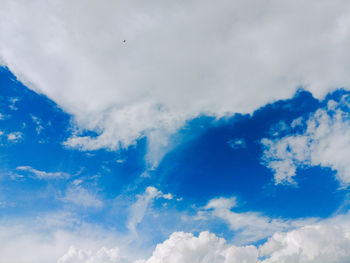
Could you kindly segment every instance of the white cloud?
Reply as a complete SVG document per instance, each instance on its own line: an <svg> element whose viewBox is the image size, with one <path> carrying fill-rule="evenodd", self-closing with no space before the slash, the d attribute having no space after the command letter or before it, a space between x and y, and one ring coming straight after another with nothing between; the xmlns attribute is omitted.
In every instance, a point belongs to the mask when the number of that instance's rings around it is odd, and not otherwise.
<svg viewBox="0 0 350 263"><path fill-rule="evenodd" d="M61 201L72 204L82 207L87 208L100 208L104 205L102 201L98 198L97 194L90 191L84 187L79 183L77 183L74 180L73 184L69 185L66 190L64 197L60 198Z"/></svg>
<svg viewBox="0 0 350 263"><path fill-rule="evenodd" d="M12 132L8 134L7 133L7 137L8 141L15 143L21 142L23 140L23 136L21 132Z"/></svg>
<svg viewBox="0 0 350 263"><path fill-rule="evenodd" d="M118 159L115 161L119 164L122 164L126 162L126 159Z"/></svg>
<svg viewBox="0 0 350 263"><path fill-rule="evenodd" d="M342 263L350 260L350 234L349 215L344 215L324 221L318 224L307 225L289 232L277 232L263 244L259 247L253 246L236 246L226 243L225 240L207 232L201 232L197 238L190 233L176 232L171 235L169 239L158 245L149 259L137 262L150 263L175 263L179 262L188 263L272 263Z"/></svg>
<svg viewBox="0 0 350 263"><path fill-rule="evenodd" d="M110 249L103 247L97 251L80 249L77 249L73 246L71 246L66 254L61 257L57 262L58 263L129 263L131 262L126 259L120 255L120 252L118 248L112 248Z"/></svg>
<svg viewBox="0 0 350 263"><path fill-rule="evenodd" d="M246 142L244 138L237 138L233 140L229 140L228 143L231 148L235 149L246 148Z"/></svg>
<svg viewBox="0 0 350 263"><path fill-rule="evenodd" d="M97 138L81 137L78 133L67 141L65 145L91 151L102 147L115 149L133 144L135 140L145 135L155 139L149 146L166 148L168 136L179 128L185 121L201 113L221 115L227 112L249 112L273 100L290 97L299 85L303 85L318 97L337 87L349 88L350 76L347 70L350 65L348 48L350 44L350 4L348 0L320 1L262 1L258 0L238 1L223 0L214 5L208 0L200 1L196 0L169 2L156 0L146 1L90 1L2 0L0 14L0 57L2 62L23 82L30 88L51 98L65 110L73 114L80 127L101 132ZM151 136L154 132L163 134L160 147L157 141L159 136ZM155 151L154 158L161 158L162 154Z"/></svg>
<svg viewBox="0 0 350 263"><path fill-rule="evenodd" d="M350 184L350 164L349 160L350 152L350 121L349 96L344 96L340 102L329 101L326 108L318 110L310 116L308 120L304 121L306 128L302 134L291 135L276 139L263 139L262 142L265 148L264 153L262 158L265 165L273 171L276 184L283 183L295 183L293 177L295 176L297 167L314 166L330 167L337 172L337 177L342 184ZM300 120L297 119L300 126Z"/></svg>
<svg viewBox="0 0 350 263"><path fill-rule="evenodd" d="M147 209L154 199L158 198L162 196L162 192L160 191L156 188L152 186L148 186L150 187L147 187L144 193L140 195L137 196L137 199L135 203L131 206L130 211L130 215L127 224L128 229L134 234L137 234L137 228L136 230L137 225L141 222L147 210Z"/></svg>
<svg viewBox="0 0 350 263"><path fill-rule="evenodd" d="M237 203L236 198L222 198L215 198L209 201L207 205L198 213L197 218L201 220L207 220L214 216L223 219L228 225L230 229L234 231L234 239L236 242L245 244L261 240L270 236L274 233L280 231L285 231L293 229L309 223L315 222L317 220L312 218L295 220L286 220L279 218L271 218L256 212L235 212L231 210L238 206Z"/></svg>
<svg viewBox="0 0 350 263"><path fill-rule="evenodd" d="M19 109L17 108L16 104L19 100L19 98L15 97L12 98L8 98L10 99L8 100L10 104L9 103L9 108L15 111Z"/></svg>
<svg viewBox="0 0 350 263"><path fill-rule="evenodd" d="M59 220L63 220L63 226L60 222L57 230L57 223L50 218L39 221L40 225L36 225L28 221L22 225L12 221L12 225L2 222L0 229L0 262L33 263L49 263L53 262L62 263L76 263L80 262L89 263L176 263L180 262L185 263L321 263L344 263L350 260L350 222L348 214L335 217L313 224L308 224L288 232L276 232L265 242L259 246L249 245L239 246L228 243L224 239L205 231L196 236L191 233L175 232L166 240L156 246L152 253L141 252L139 247L130 246L128 239L110 230L104 230L93 225L83 224L74 231L64 230L64 226L73 223L66 220L67 214L58 215Z"/></svg>
<svg viewBox="0 0 350 263"><path fill-rule="evenodd" d="M148 260L140 261L146 263L175 263L179 262L188 263L272 263L342 263L350 260L350 228L348 215L343 215L319 223L304 226L289 232L277 232L263 244L259 247L253 246L236 246L226 243L225 240L207 232L202 232L197 238L189 233L177 232L172 234L169 239L157 246L152 255Z"/></svg>
<svg viewBox="0 0 350 263"><path fill-rule="evenodd" d="M303 118L301 117L298 118L292 121L291 126L291 128L294 128L302 126L303 122Z"/></svg>
<svg viewBox="0 0 350 263"><path fill-rule="evenodd" d="M306 226L290 232L284 233L275 233L260 249L260 255L269 257L262 263L287 263L291 262L306 263L340 263L350 261L350 236L349 225L345 226L339 225L332 225L331 222L328 224L323 224Z"/></svg>
<svg viewBox="0 0 350 263"><path fill-rule="evenodd" d="M17 169L16 170L29 172L33 174L35 178L42 180L57 179L67 179L71 176L67 173L61 172L48 172L37 170L29 166L19 166L15 168Z"/></svg>
<svg viewBox="0 0 350 263"><path fill-rule="evenodd" d="M6 133L6 132L0 130L0 137L4 136L7 140L8 142L15 143L19 143L19 142L23 141L23 133L17 131L15 132Z"/></svg>
<svg viewBox="0 0 350 263"><path fill-rule="evenodd" d="M281 121L279 122L275 125L270 128L270 133L272 136L276 136L280 135L281 132L285 132L289 130L289 128L285 121ZM294 126L298 124L297 120L296 123L292 123L291 126Z"/></svg>
<svg viewBox="0 0 350 263"><path fill-rule="evenodd" d="M206 209L230 209L238 205L235 197L227 198L219 197L221 198L215 198L209 201L207 205L203 208Z"/></svg>
<svg viewBox="0 0 350 263"><path fill-rule="evenodd" d="M175 197L170 193L166 193L168 194L163 194L162 196L163 198L169 200L171 200Z"/></svg>
<svg viewBox="0 0 350 263"><path fill-rule="evenodd" d="M175 197L170 193L164 194L159 190L158 189L152 186L148 186L145 190L145 192L141 194L136 196L136 202L131 205L129 213L129 218L127 223L127 227L130 231L132 234L137 235L137 225L142 222L143 219L147 211L150 207L155 199L159 199L162 198L166 200L171 200Z"/></svg>
<svg viewBox="0 0 350 263"><path fill-rule="evenodd" d="M158 245L150 258L142 262L147 263L179 263L177 262L189 263L256 263L258 252L255 246L238 247L226 244L225 240L207 232L200 233L198 237L193 236L193 234L181 232L175 232L164 242Z"/></svg>
<svg viewBox="0 0 350 263"><path fill-rule="evenodd" d="M124 249L125 238L114 231L104 229L95 225L83 224L73 230L67 228L67 221L58 226L56 221L53 223L51 219L41 220L37 223L27 219L22 223L11 220L10 221L2 220L0 230L0 242L2 245L0 248L0 262L33 263L51 263L56 262L66 254L72 246L78 247L82 251L96 251L96 248L113 248L117 247ZM110 256L113 260L113 250L111 249ZM66 221L66 214L62 219ZM45 223L49 220L49 226ZM133 254L138 255L138 251ZM82 262L80 261L72 261L75 262ZM109 258L107 257L101 259ZM95 261L90 262L95 263Z"/></svg>
<svg viewBox="0 0 350 263"><path fill-rule="evenodd" d="M172 234L169 239L163 243L158 245L152 255L145 263L176 263L178 262L191 263L260 263L341 263L350 261L350 229L347 221L349 216L346 216L340 220L344 221L333 225L337 220L333 219L317 225L308 225L289 232L282 233L282 232L275 233L269 240L259 247L251 246L235 246L228 244L221 238L207 232L202 232L198 237L194 237L192 234L180 232Z"/></svg>
<svg viewBox="0 0 350 263"><path fill-rule="evenodd" d="M36 131L38 135L39 135L44 128L42 121L39 117L32 115L31 116L32 120L36 125Z"/></svg>

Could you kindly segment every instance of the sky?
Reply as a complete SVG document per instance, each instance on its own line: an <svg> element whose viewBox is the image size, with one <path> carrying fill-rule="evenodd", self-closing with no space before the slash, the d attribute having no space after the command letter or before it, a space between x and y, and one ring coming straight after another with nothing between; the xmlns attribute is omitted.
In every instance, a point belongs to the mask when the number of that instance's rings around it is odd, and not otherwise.
<svg viewBox="0 0 350 263"><path fill-rule="evenodd" d="M206 0L172 1L112 1L0 0L0 244L0 261L11 263L178 263L341 263L350 261L350 74L350 3L345 0L326 1L224 0L214 3Z"/></svg>

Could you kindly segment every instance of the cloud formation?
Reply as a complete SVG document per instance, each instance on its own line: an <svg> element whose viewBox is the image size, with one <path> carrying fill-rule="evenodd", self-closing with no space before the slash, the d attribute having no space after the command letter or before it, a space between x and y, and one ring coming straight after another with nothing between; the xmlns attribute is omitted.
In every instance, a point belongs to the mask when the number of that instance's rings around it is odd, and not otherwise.
<svg viewBox="0 0 350 263"><path fill-rule="evenodd" d="M247 245L249 246L237 246L229 244L223 239L206 231L199 234L198 237L190 233L178 232L173 233L166 241L157 245L151 256L147 259L143 260L129 261L136 263L176 263L180 262L187 263L292 263L340 263L350 261L350 232L348 216L346 215L316 224L304 226L289 232L277 232L263 244L259 246ZM99 257L104 257L108 258L107 262L119 263L127 261L122 261L118 249L112 249L110 250L103 248L94 253L90 251L78 251L74 248L70 248L66 255L61 258L59 263L80 262L81 258L86 257L84 262L97 263L101 262ZM110 259L115 254L115 261ZM68 258L73 261L63 260Z"/></svg>
<svg viewBox="0 0 350 263"><path fill-rule="evenodd" d="M100 228L87 223L81 224L79 228L74 231L68 230L67 226L75 223L75 219L68 219L69 215L65 214L59 215L53 215L40 219L37 225L26 221L23 225L17 222L7 223L2 222L0 229L0 240L3 245L0 248L0 262L6 262L47 263L51 262L64 263L75 263L79 262L90 263L174 263L182 262L187 263L321 263L341 263L350 261L350 225L349 214L342 215L314 223L308 224L286 232L278 231L260 245L234 245L220 237L207 231L196 234L181 232L174 232L165 241L155 245L151 245L151 249L146 252L138 247L128 245L128 239L113 231Z"/></svg>
<svg viewBox="0 0 350 263"><path fill-rule="evenodd" d="M67 187L65 194L62 198L59 198L61 201L81 207L88 208L102 208L104 204L103 203L95 192L93 192L79 184L75 184L73 183Z"/></svg>
<svg viewBox="0 0 350 263"><path fill-rule="evenodd" d="M41 171L29 166L19 166L15 168L17 169L15 170L28 172L34 175L33 176L33 177L41 180L60 179L68 179L70 176L70 174L63 172L49 172Z"/></svg>
<svg viewBox="0 0 350 263"><path fill-rule="evenodd" d="M120 255L120 252L118 248L114 248L108 249L104 247L103 247L97 251L89 250L77 249L73 246L71 246L66 254L61 257L57 262L58 263L129 263L131 262L126 259Z"/></svg>
<svg viewBox="0 0 350 263"><path fill-rule="evenodd" d="M237 263L242 262L249 263L253 263L257 262L258 250L253 246L238 247L226 244L225 240L216 236L208 232L201 232L197 238L193 234L181 232L175 232L164 242L158 245L149 259L142 262L147 263L175 263L179 262L194 263Z"/></svg>
<svg viewBox="0 0 350 263"><path fill-rule="evenodd" d="M316 222L315 218L300 219L294 220L288 220L280 218L271 218L260 213L251 211L247 212L238 212L232 211L237 205L236 197L229 198L225 198L224 197L211 199L204 208L198 212L198 218L206 220L213 216L224 220L232 231L234 231L234 238L235 242L247 244L261 240L270 236L277 232L284 231L288 231L310 223Z"/></svg>
<svg viewBox="0 0 350 263"><path fill-rule="evenodd" d="M12 132L8 134L7 135L7 140L10 142L17 143L22 141L23 140L23 136L21 132Z"/></svg>
<svg viewBox="0 0 350 263"><path fill-rule="evenodd" d="M84 150L104 148L116 149L130 145L143 136L156 139L155 147L166 147L169 134L173 133L187 120L202 114L212 114L219 116L228 112L249 112L273 100L290 97L301 84L318 97L333 89L340 87L350 88L349 68L350 24L350 4L348 0L323 1L290 1L286 2L250 0L221 1L214 5L209 1L190 0L169 3L157 0L147 1L87 1L3 0L0 12L0 63L8 68L28 87L51 98L65 110L73 115L80 128L98 131L98 137L82 136L79 132L66 141L66 145Z"/></svg>
<svg viewBox="0 0 350 263"><path fill-rule="evenodd" d="M265 263L286 263L290 262L307 263L315 263L319 262L330 263L346 262L350 260L350 245L349 226L343 227L339 225L314 225L306 226L290 232L284 233L275 233L259 250L261 256L266 256L269 258L260 262Z"/></svg>
<svg viewBox="0 0 350 263"><path fill-rule="evenodd" d="M156 188L152 186L148 186L145 190L145 192L141 194L136 196L137 197L135 203L132 204L130 208L130 213L129 218L127 223L127 227L131 232L132 234L136 235L137 233L137 226L143 219L149 207L155 199L162 198L168 200L169 200L173 199L173 195L170 193L164 194L159 190Z"/></svg>
<svg viewBox="0 0 350 263"><path fill-rule="evenodd" d="M266 166L273 171L276 184L285 183L295 183L294 178L297 167L319 166L332 168L336 172L336 176L342 184L347 185L350 183L350 164L349 160L350 152L350 98L346 94L339 103L330 99L326 108L322 108L311 114L307 120L303 120L297 119L292 126L305 126L303 132L276 139L263 139L262 142L265 147L262 159Z"/></svg>

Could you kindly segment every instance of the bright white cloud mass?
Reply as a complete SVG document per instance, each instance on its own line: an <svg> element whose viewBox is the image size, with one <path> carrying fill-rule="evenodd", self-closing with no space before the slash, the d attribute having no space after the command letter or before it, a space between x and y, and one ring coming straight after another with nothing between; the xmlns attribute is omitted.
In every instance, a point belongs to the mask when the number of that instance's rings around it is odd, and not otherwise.
<svg viewBox="0 0 350 263"><path fill-rule="evenodd" d="M150 1L132 0L70 0L0 0L0 66L9 70L0 69L0 262L27 263L266 263L350 263L350 228L348 187L350 183L350 0L286 0L204 0ZM314 192L313 184L303 192L298 188L297 172L309 167L330 168L329 175L335 174L337 186L329 186L330 198L316 199L326 195L323 187ZM306 105L292 104L303 99ZM180 132L191 133L189 139ZM259 109L260 114L250 114Z"/></svg>
<svg viewBox="0 0 350 263"><path fill-rule="evenodd" d="M0 43L0 57L3 65L8 67L25 84L36 91L46 95L74 115L79 126L100 132L97 138L76 135L67 140L66 145L86 150L104 147L114 149L128 146L141 136L161 130L164 137L172 133L190 119L202 113L220 115L229 112L249 112L273 100L290 97L300 85L318 97L333 89L350 85L349 67L350 63L348 48L350 41L348 26L350 22L350 4L347 0L325 1L242 1L220 1L214 4L209 1L107 1L46 1L2 0L1 4Z"/></svg>
<svg viewBox="0 0 350 263"><path fill-rule="evenodd" d="M178 232L173 233L168 239L157 245L150 257L145 259L135 259L135 253L125 252L117 246L112 247L105 244L101 241L101 234L95 233L95 239L91 231L88 236L86 230L78 233L85 236L84 242L73 244L78 241L77 237L62 231L58 231L48 240L44 236L36 235L27 236L30 232L20 227L10 228L17 233L9 239L8 229L2 229L0 238L6 249L0 256L1 260L12 260L16 258L10 254L18 248L22 248L23 258L17 258L16 262L48 262L50 252L63 250L69 243L73 243L59 259L57 263L76 263L80 262L89 263L173 263L181 262L196 263L286 263L294 262L303 263L341 263L350 261L350 233L349 216L345 215L318 223L304 226L289 232L277 232L264 243L258 246L251 245L243 246L237 246L229 244L222 238L208 232L202 232L197 236L190 233ZM31 242L29 247L24 247L27 242ZM115 243L114 239L109 239L110 243ZM35 256L31 255L33 251L37 252Z"/></svg>
<svg viewBox="0 0 350 263"><path fill-rule="evenodd" d="M349 227L348 223L342 225L333 226L331 222L323 224L306 226L290 232L284 233L276 233L265 243L259 247L251 246L243 246L239 247L226 244L223 239L207 232L203 232L196 238L192 234L180 233L175 233L167 240L163 243L157 246L151 258L144 262L149 263L173 263L178 262L211 263L239 263L243 262L248 263L277 263L298 262L303 263L310 262L347 262L350 258L350 246Z"/></svg>

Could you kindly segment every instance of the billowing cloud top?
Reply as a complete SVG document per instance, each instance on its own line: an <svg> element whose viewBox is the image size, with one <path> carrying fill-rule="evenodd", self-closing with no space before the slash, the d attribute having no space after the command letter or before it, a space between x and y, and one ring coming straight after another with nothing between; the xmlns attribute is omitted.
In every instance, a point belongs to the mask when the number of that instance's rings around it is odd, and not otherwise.
<svg viewBox="0 0 350 263"><path fill-rule="evenodd" d="M0 14L0 62L9 68L20 80L36 91L46 95L75 116L80 127L97 131L99 136L91 138L77 134L66 141L67 145L87 150L105 147L115 149L129 145L142 136L157 137L157 144L166 145L166 137L180 127L187 120L204 113L219 116L227 112L249 112L270 101L291 96L300 85L306 88L316 96L321 96L331 89L350 86L350 62L348 48L350 44L350 3L346 0L324 1L262 1L258 0L238 1L225 0L214 3L206 0L174 1L86 1L2 0Z"/></svg>
<svg viewBox="0 0 350 263"><path fill-rule="evenodd" d="M263 244L259 247L253 246L236 246L227 244L225 240L207 232L201 232L197 238L191 234L182 232L176 232L171 235L169 239L160 244L158 244L151 257L146 260L138 260L133 263L176 263L180 262L191 263L275 263L310 263L323 262L327 263L342 262L349 262L350 256L349 225L343 222L335 226L331 224L335 222L325 222L318 225L309 225L293 231L285 233L276 233ZM73 246L57 263L82 262L101 263L99 262L124 263L132 262L127 260L121 256L118 249L109 249L103 248L95 252L88 250L77 250Z"/></svg>

